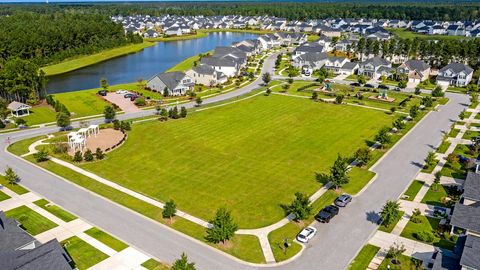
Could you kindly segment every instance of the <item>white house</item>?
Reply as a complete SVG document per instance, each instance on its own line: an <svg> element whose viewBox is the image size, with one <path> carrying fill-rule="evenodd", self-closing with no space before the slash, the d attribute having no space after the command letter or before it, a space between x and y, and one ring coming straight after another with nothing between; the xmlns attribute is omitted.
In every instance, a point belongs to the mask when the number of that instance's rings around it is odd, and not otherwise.
<svg viewBox="0 0 480 270"><path fill-rule="evenodd" d="M186 74L188 76L192 79L195 84L200 84L208 86L211 86L224 83L228 80L227 76L221 72L217 71L212 67L208 65L199 65L187 71Z"/></svg>
<svg viewBox="0 0 480 270"><path fill-rule="evenodd" d="M461 63L453 62L439 70L437 77L437 83L445 88L451 85L459 87L465 87L471 82L473 74L473 69L468 66Z"/></svg>
<svg viewBox="0 0 480 270"><path fill-rule="evenodd" d="M169 95L176 96L185 95L187 91L193 88L194 84L192 79L183 72L168 72L157 75L153 77L148 81L146 86L153 91L161 93L164 93L165 90L167 90Z"/></svg>

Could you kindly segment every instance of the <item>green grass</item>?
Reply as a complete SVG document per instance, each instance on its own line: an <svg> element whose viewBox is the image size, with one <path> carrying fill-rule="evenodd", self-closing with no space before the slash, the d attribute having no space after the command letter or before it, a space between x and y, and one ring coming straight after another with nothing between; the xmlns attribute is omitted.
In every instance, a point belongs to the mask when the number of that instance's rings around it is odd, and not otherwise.
<svg viewBox="0 0 480 270"><path fill-rule="evenodd" d="M54 109L49 106L43 105L41 106L37 106L33 107L30 111L30 115L22 117L20 118L24 119L29 126L34 125L45 123L54 122L56 121L56 113Z"/></svg>
<svg viewBox="0 0 480 270"><path fill-rule="evenodd" d="M85 90L80 91L68 92L53 95L55 99L65 105L71 113L73 118L75 118L102 114L104 109L109 103L99 96L98 97L97 93L100 88L97 89Z"/></svg>
<svg viewBox="0 0 480 270"><path fill-rule="evenodd" d="M49 205L48 201L44 199L41 199L33 203L44 209L62 220L66 222L69 222L76 219L77 217L70 213L64 210L63 209L56 205Z"/></svg>
<svg viewBox="0 0 480 270"><path fill-rule="evenodd" d="M458 134L460 131L459 129L453 129L449 132L448 136L451 137L455 138Z"/></svg>
<svg viewBox="0 0 480 270"><path fill-rule="evenodd" d="M252 235L235 235L231 242L231 246L225 247L218 245L213 245L218 248L230 254L243 260L248 261L255 263L265 263L264 255L261 249L260 243L257 237Z"/></svg>
<svg viewBox="0 0 480 270"><path fill-rule="evenodd" d="M441 173L443 176L455 178L460 179L465 179L467 174L466 171L459 162L453 164L447 161L447 162L444 166L441 171Z"/></svg>
<svg viewBox="0 0 480 270"><path fill-rule="evenodd" d="M385 28L389 31L395 35L400 38L407 39L413 39L415 38L433 40L449 40L466 39L470 39L469 37L461 36L436 35L428 35L416 33L406 29L400 28Z"/></svg>
<svg viewBox="0 0 480 270"><path fill-rule="evenodd" d="M378 269L381 270L390 270L388 269L395 270L405 270L418 269L416 268L415 267L415 261L419 261L417 259L406 256L402 254L398 258L398 259L400 261L400 265L395 265L391 263L391 258L385 258L380 265ZM387 267L390 266L390 268Z"/></svg>
<svg viewBox="0 0 480 270"><path fill-rule="evenodd" d="M94 227L84 232L88 235L96 239L111 248L118 252L128 247L128 245L121 241L106 233L95 227Z"/></svg>
<svg viewBox="0 0 480 270"><path fill-rule="evenodd" d="M436 190L434 189L434 185L432 185L427 192L421 202L426 204L440 206L445 207L446 205L442 202L442 198L444 198L448 196L448 194L444 186L442 185L438 185L438 189Z"/></svg>
<svg viewBox="0 0 480 270"><path fill-rule="evenodd" d="M272 224L285 216L279 204L289 202L297 190L312 195L318 188L314 172L327 171L339 153L350 156L365 140L372 138L379 128L391 122L390 117L380 112L361 108L317 103L302 99L272 95L268 97L259 96L237 103L203 112L190 114L186 119L161 123L152 121L134 125L125 144L109 154L109 159L80 166L110 180L159 200L174 199L180 209L204 219L211 219L219 206L226 206L238 221L241 228L253 228ZM158 143L163 147L150 147ZM136 170L126 169L134 165ZM252 214L251 208L258 209ZM186 188L193 185L195 189Z"/></svg>
<svg viewBox="0 0 480 270"><path fill-rule="evenodd" d="M48 137L45 136L43 135L41 136L33 137L28 139L22 140L14 143L8 146L7 150L12 153L19 156L25 154L29 152L28 147L33 143L37 141Z"/></svg>
<svg viewBox="0 0 480 270"><path fill-rule="evenodd" d="M479 131L475 131L467 130L464 134L462 138L465 139L469 140L475 137L476 137L480 136L480 132Z"/></svg>
<svg viewBox="0 0 480 270"><path fill-rule="evenodd" d="M169 266L157 261L154 259L149 259L140 265L149 270L169 270L170 268Z"/></svg>
<svg viewBox="0 0 480 270"><path fill-rule="evenodd" d="M180 71L186 71L194 67L194 64L195 62L200 60L200 55L195 55L185 59L177 64L171 68L167 70L167 72ZM211 53L214 51L208 51L210 52L205 52L207 53Z"/></svg>
<svg viewBox="0 0 480 270"><path fill-rule="evenodd" d="M379 250L380 248L376 246L370 244L366 244L360 251L358 254L351 263L349 267L349 269L354 270L361 270L366 269L371 261Z"/></svg>
<svg viewBox="0 0 480 270"><path fill-rule="evenodd" d="M440 145L437 150L438 153L442 153L442 154L446 152L450 146L452 144L449 141L445 140L440 144Z"/></svg>
<svg viewBox="0 0 480 270"><path fill-rule="evenodd" d="M64 247L73 260L76 268L81 270L89 268L98 263L110 257L81 239L76 236L72 237L67 239L61 242Z"/></svg>
<svg viewBox="0 0 480 270"><path fill-rule="evenodd" d="M142 50L147 47L155 45L155 43L149 42L145 42L138 44L132 44L112 49L105 50L99 53L83 56L78 57L74 59L70 59L57 64L47 66L41 68L46 74L48 76L57 75L65 73L88 66L117 57L129 54L138 52Z"/></svg>
<svg viewBox="0 0 480 270"><path fill-rule="evenodd" d="M389 226L385 226L384 224L381 224L378 229L381 231L389 233L393 232L392 231L395 227L398 222L402 217L404 215L404 211L400 211L400 212L397 219L390 223Z"/></svg>
<svg viewBox="0 0 480 270"><path fill-rule="evenodd" d="M312 42L316 41L321 37L318 35L310 34L312 35L308 35L307 40L308 42Z"/></svg>
<svg viewBox="0 0 480 270"><path fill-rule="evenodd" d="M413 200L425 182L417 180L414 180L405 192L404 195L405 195L409 197L404 199L412 202Z"/></svg>
<svg viewBox="0 0 480 270"><path fill-rule="evenodd" d="M15 184L11 185L5 178L4 176L0 175L0 185L4 186L14 192L18 194L19 195L24 194L30 192L19 184Z"/></svg>
<svg viewBox="0 0 480 270"><path fill-rule="evenodd" d="M276 261L278 262L286 260L290 258L296 254L302 249L301 245L293 241L298 233L302 230L303 226L293 222L289 222L289 223L282 227L269 233L268 238ZM288 240L291 245L284 251L283 248L283 243L285 238L288 238Z"/></svg>
<svg viewBox="0 0 480 270"><path fill-rule="evenodd" d="M5 213L7 217L13 218L20 222L23 228L28 232L33 235L37 235L58 226L58 225L26 206L21 206L10 210Z"/></svg>
<svg viewBox="0 0 480 270"><path fill-rule="evenodd" d="M343 191L349 194L355 195L356 194L364 187L370 182L375 175L375 173L362 168L354 167L353 167L348 174L350 178L350 183L342 188Z"/></svg>
<svg viewBox="0 0 480 270"><path fill-rule="evenodd" d="M422 215L418 218L422 221L416 224L410 220L400 235L403 237L422 242L416 236L417 233L426 231L430 232L434 235L434 239L432 243L429 243L435 246L452 250L455 244L455 242L442 238L438 230L440 219L424 216Z"/></svg>
<svg viewBox="0 0 480 270"><path fill-rule="evenodd" d="M11 198L11 197L4 193L5 192L0 191L0 201L3 201L8 199Z"/></svg>
<svg viewBox="0 0 480 270"><path fill-rule="evenodd" d="M208 33L207 33L203 31L198 31L194 34L189 34L178 36L163 37L151 38L146 38L145 40L152 42L164 42L175 41L186 40L202 38L208 36Z"/></svg>
<svg viewBox="0 0 480 270"><path fill-rule="evenodd" d="M36 164L70 181L117 203L133 210L147 217L170 227L205 243L205 228L182 218L175 217L172 225L162 218L162 209L156 207L152 205L117 190L78 173L50 161ZM239 256L251 262L255 259L259 259L259 255L249 258L252 253L262 254L261 250L257 249L258 246L251 238L246 240L242 239L233 242L234 244L231 248L235 250L225 249L223 250L229 254ZM34 158L30 156L25 158L31 162L34 162ZM235 238L242 238L242 236L235 236ZM217 245L210 244L213 246L218 247Z"/></svg>

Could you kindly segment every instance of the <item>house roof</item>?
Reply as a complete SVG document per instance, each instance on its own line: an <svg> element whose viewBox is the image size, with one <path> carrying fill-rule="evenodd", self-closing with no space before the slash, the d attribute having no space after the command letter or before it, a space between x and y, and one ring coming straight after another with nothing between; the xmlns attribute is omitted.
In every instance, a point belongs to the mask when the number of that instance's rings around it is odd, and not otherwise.
<svg viewBox="0 0 480 270"><path fill-rule="evenodd" d="M466 179L464 183L464 190L463 197L467 198L471 200L478 201L480 202L480 174L475 173L473 172L469 172Z"/></svg>
<svg viewBox="0 0 480 270"><path fill-rule="evenodd" d="M438 251L436 255L432 269L433 270L459 270L460 268L459 262L459 258L455 258L448 256L444 255L442 251Z"/></svg>
<svg viewBox="0 0 480 270"><path fill-rule="evenodd" d="M386 66L390 65L390 62L387 60L383 58L379 57L374 57L366 60L362 63L363 65L368 64L373 64L375 66Z"/></svg>
<svg viewBox="0 0 480 270"><path fill-rule="evenodd" d="M474 71L473 70L473 69L468 66L461 63L455 62L453 62L449 64L441 69L440 70L439 72L441 73L449 69L451 69L453 72L458 74L459 73L462 71L463 71L468 74Z"/></svg>
<svg viewBox="0 0 480 270"><path fill-rule="evenodd" d="M342 67L341 69L350 70L354 69L354 68L358 67L358 63L354 62L346 62Z"/></svg>
<svg viewBox="0 0 480 270"><path fill-rule="evenodd" d="M227 67L235 67L237 66L236 62L231 59L227 58L218 57L208 56L210 57L205 57L201 59L201 63L204 64L212 66Z"/></svg>
<svg viewBox="0 0 480 270"><path fill-rule="evenodd" d="M160 74L155 77L157 77L166 85L168 89L172 90L176 88L181 82L182 79L186 76L185 73L178 71L174 71L176 72L169 72Z"/></svg>
<svg viewBox="0 0 480 270"><path fill-rule="evenodd" d="M23 109L29 109L32 107L26 104L15 101L13 101L7 106L7 110L8 109L12 111L15 111Z"/></svg>
<svg viewBox="0 0 480 270"><path fill-rule="evenodd" d="M193 71L199 74L209 75L213 75L215 73L215 69L212 67L208 65L203 64L201 65L197 65L197 66L192 68Z"/></svg>
<svg viewBox="0 0 480 270"><path fill-rule="evenodd" d="M450 223L454 226L462 228L468 230L476 232L480 232L480 207L472 205L465 205L458 203L456 203Z"/></svg>
<svg viewBox="0 0 480 270"><path fill-rule="evenodd" d="M480 269L480 237L472 235L467 235L467 238L464 247L460 262L461 265L464 266L468 267L472 269Z"/></svg>
<svg viewBox="0 0 480 270"><path fill-rule="evenodd" d="M422 72L426 70L431 67L428 64L421 60L418 60L413 59L406 61L404 64L411 70L418 70L416 71Z"/></svg>
<svg viewBox="0 0 480 270"><path fill-rule="evenodd" d="M325 60L329 57L328 56L326 53L322 53L311 52L298 56L299 60L302 60L306 62L316 62Z"/></svg>

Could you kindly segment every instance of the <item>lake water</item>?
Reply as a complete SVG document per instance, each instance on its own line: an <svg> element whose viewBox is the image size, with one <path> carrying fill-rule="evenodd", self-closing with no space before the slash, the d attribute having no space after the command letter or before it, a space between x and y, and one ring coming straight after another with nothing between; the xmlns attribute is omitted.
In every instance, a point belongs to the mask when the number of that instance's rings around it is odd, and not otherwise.
<svg viewBox="0 0 480 270"><path fill-rule="evenodd" d="M157 74L164 72L178 63L189 57L212 50L217 46L227 46L234 42L252 38L256 38L257 35L248 33L222 32L213 32L204 38L188 40L167 42L159 42L154 46L146 48L140 52L116 58L64 74L48 77L47 92L52 94L56 93L69 92L99 87L99 82L101 78L107 78L109 85L133 82L139 79L148 79Z"/></svg>

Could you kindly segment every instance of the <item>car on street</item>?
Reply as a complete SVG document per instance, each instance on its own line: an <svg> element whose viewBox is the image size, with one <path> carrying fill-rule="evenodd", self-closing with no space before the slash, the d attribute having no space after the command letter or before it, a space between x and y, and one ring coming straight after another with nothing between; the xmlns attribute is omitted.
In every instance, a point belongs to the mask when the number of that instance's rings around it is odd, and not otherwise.
<svg viewBox="0 0 480 270"><path fill-rule="evenodd" d="M389 88L387 85L382 84L378 85L377 89L378 88L379 89L383 89L388 90Z"/></svg>
<svg viewBox="0 0 480 270"><path fill-rule="evenodd" d="M348 194L343 194L336 198L336 199L334 203L336 206L343 207L347 206L352 200L352 196Z"/></svg>
<svg viewBox="0 0 480 270"><path fill-rule="evenodd" d="M352 83L349 85L353 86L357 86L357 87L361 86L361 84L357 82Z"/></svg>
<svg viewBox="0 0 480 270"><path fill-rule="evenodd" d="M336 215L337 215L339 211L339 207L333 205L329 205L320 211L315 217L316 220L323 223L329 223L332 218Z"/></svg>
<svg viewBox="0 0 480 270"><path fill-rule="evenodd" d="M125 94L130 93L126 90L117 90L116 93L119 94Z"/></svg>
<svg viewBox="0 0 480 270"><path fill-rule="evenodd" d="M374 85L370 84L365 84L364 87L369 88L375 88Z"/></svg>
<svg viewBox="0 0 480 270"><path fill-rule="evenodd" d="M304 243L306 243L316 235L317 229L309 226L309 227L304 228L296 237L297 241Z"/></svg>
<svg viewBox="0 0 480 270"><path fill-rule="evenodd" d="M97 92L99 93L98 94L101 96L107 96L107 91L105 90L101 90Z"/></svg>

